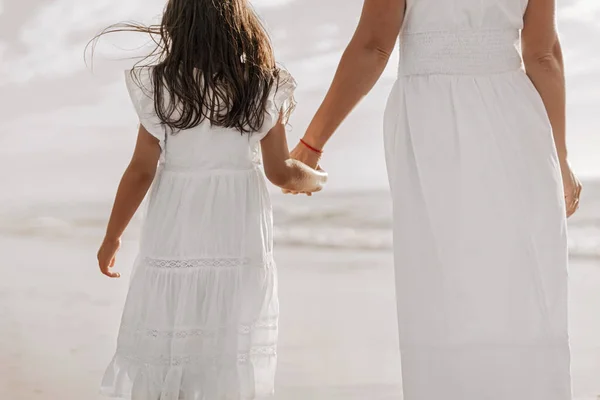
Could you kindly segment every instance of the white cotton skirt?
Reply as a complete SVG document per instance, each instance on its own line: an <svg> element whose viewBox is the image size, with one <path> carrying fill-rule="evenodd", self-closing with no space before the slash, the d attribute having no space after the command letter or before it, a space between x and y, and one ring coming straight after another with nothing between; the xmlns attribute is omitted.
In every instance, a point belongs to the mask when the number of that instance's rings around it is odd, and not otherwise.
<svg viewBox="0 0 600 400"><path fill-rule="evenodd" d="M271 207L263 173L257 169L222 171L191 171L161 167L151 193L142 235L141 250L136 262L122 318L116 353L103 378L101 392L106 396L136 400L240 400L261 398L274 392L278 319L277 276L272 254L272 222Z"/></svg>

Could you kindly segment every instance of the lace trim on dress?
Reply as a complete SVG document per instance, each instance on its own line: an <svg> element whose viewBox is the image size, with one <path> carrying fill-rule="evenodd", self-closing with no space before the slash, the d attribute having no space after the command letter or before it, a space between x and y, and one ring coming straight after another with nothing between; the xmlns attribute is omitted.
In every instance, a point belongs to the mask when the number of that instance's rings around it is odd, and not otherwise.
<svg viewBox="0 0 600 400"><path fill-rule="evenodd" d="M147 257L142 262L149 267L153 268L168 269L202 268L232 268L246 266L254 264L262 266L270 267L274 264L271 255L266 260L256 262L248 258L210 258L188 259L159 259Z"/></svg>
<svg viewBox="0 0 600 400"><path fill-rule="evenodd" d="M137 336L144 336L148 338L163 339L186 339L192 337L212 337L220 335L223 332L231 329L231 327L224 326L219 328L205 329L198 328L188 329L163 330L143 328L135 328L124 324L121 328L121 334ZM258 330L278 330L278 318L274 318L261 320L249 325L239 325L237 330L240 335L248 335Z"/></svg>
<svg viewBox="0 0 600 400"><path fill-rule="evenodd" d="M226 364L223 355L217 355L210 357L205 354L199 355L171 356L166 355L141 357L132 355L122 351L117 351L117 355L136 363L158 366L187 366L196 364L204 366L208 365L217 366ZM244 364L256 358L277 357L277 344L269 344L267 345L253 346L249 351L238 353L236 359L238 364Z"/></svg>

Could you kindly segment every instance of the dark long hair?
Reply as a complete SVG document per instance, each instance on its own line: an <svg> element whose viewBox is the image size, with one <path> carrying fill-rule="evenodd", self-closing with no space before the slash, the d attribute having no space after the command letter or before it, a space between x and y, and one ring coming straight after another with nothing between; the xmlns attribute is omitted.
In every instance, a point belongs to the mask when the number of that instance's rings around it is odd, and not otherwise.
<svg viewBox="0 0 600 400"><path fill-rule="evenodd" d="M149 34L157 45L153 52L135 65L131 72L140 87L139 74L141 69L151 67L151 73L155 110L161 121L173 131L192 128L207 120L214 126L236 129L243 133L258 131L262 127L269 95L274 85L278 85L280 77L269 38L259 19L247 0L168 0L160 25L146 26L135 23L126 23L114 25L106 29L93 39L94 44L100 36L107 33L129 31Z"/></svg>

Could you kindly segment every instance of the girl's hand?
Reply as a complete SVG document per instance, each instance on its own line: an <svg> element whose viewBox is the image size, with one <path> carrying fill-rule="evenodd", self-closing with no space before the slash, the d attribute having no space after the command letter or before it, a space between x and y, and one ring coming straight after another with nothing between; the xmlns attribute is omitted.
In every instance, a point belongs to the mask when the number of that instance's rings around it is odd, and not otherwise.
<svg viewBox="0 0 600 400"><path fill-rule="evenodd" d="M566 160L561 161L561 169L567 216L568 217L572 216L578 209L582 188L582 184L573 172L570 166Z"/></svg>
<svg viewBox="0 0 600 400"><path fill-rule="evenodd" d="M98 259L99 267L102 273L103 274L111 278L120 278L120 273L116 273L111 271L115 264L116 256L117 251L120 249L121 243L121 239L111 239L105 238L98 252L97 259Z"/></svg>
<svg viewBox="0 0 600 400"><path fill-rule="evenodd" d="M291 158L301 162L309 167L314 169L320 172L324 172L319 163L322 156L322 152L316 151L313 149L309 148L306 144L301 141L295 147L290 154ZM305 194L311 197L313 192L299 192L283 189L283 194L291 194L296 195L300 193Z"/></svg>
<svg viewBox="0 0 600 400"><path fill-rule="evenodd" d="M322 180L322 184L316 189L318 190L310 191L295 191L287 189L282 189L283 194L291 194L293 195L304 194L310 197L311 196L315 193L323 190L325 184L327 180L327 176L326 172L322 169L320 165L316 165L318 166L314 170L318 172L324 174L324 179Z"/></svg>

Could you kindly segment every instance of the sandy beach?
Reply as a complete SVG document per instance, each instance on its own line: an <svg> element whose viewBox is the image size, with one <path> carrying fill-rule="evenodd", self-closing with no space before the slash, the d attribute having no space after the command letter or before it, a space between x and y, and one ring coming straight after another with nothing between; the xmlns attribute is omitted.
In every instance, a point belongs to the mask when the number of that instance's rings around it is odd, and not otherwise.
<svg viewBox="0 0 600 400"><path fill-rule="evenodd" d="M126 241L119 256L118 269L125 274L121 280L111 281L101 276L95 267L94 258L96 243L88 238L52 239L14 235L0 237L0 250L4 275L0 285L0 398L15 400L72 400L95 399L100 376L113 353L121 309L127 289L129 267L136 253L136 240ZM282 313L276 400L338 400L346 399L395 400L401 398L400 359L397 348L392 256L389 251L358 251L279 246L277 250ZM571 267L573 373L575 400L595 399L600 392L600 321L597 317L600 306L600 267L595 260L575 259Z"/></svg>

